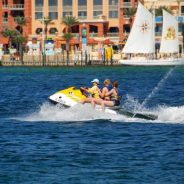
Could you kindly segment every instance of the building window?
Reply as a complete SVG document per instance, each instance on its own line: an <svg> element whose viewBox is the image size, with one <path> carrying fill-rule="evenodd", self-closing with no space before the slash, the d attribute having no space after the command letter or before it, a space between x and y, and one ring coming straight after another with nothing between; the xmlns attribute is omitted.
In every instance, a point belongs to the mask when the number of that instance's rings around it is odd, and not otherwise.
<svg viewBox="0 0 184 184"><path fill-rule="evenodd" d="M102 5L102 0L93 0L93 4L94 6L97 5Z"/></svg>
<svg viewBox="0 0 184 184"><path fill-rule="evenodd" d="M43 0L35 0L35 7L41 7L39 6L43 7Z"/></svg>
<svg viewBox="0 0 184 184"><path fill-rule="evenodd" d="M54 33L58 32L57 28L50 28L49 33L52 34L56 34Z"/></svg>
<svg viewBox="0 0 184 184"><path fill-rule="evenodd" d="M98 33L98 27L96 26L90 25L89 30L90 33Z"/></svg>
<svg viewBox="0 0 184 184"><path fill-rule="evenodd" d="M129 33L130 33L130 25L129 24L125 24L123 27L124 32Z"/></svg>
<svg viewBox="0 0 184 184"><path fill-rule="evenodd" d="M63 17L70 16L74 15L71 13L73 12L63 12Z"/></svg>
<svg viewBox="0 0 184 184"><path fill-rule="evenodd" d="M87 16L87 12L85 11L79 11L78 13L78 17L82 19L85 19Z"/></svg>
<svg viewBox="0 0 184 184"><path fill-rule="evenodd" d="M184 6L181 6L181 14L184 14Z"/></svg>
<svg viewBox="0 0 184 184"><path fill-rule="evenodd" d="M8 21L8 12L4 12L3 15L3 23L7 23Z"/></svg>
<svg viewBox="0 0 184 184"><path fill-rule="evenodd" d="M39 34L44 30L42 28L37 28L35 32L37 33L35 34Z"/></svg>
<svg viewBox="0 0 184 184"><path fill-rule="evenodd" d="M49 0L49 6L58 6L58 0Z"/></svg>
<svg viewBox="0 0 184 184"><path fill-rule="evenodd" d="M63 6L72 6L72 0L63 0Z"/></svg>
<svg viewBox="0 0 184 184"><path fill-rule="evenodd" d="M2 4L4 5L2 6L7 6L8 5L8 1L7 0L3 0Z"/></svg>
<svg viewBox="0 0 184 184"><path fill-rule="evenodd" d="M78 6L87 6L87 0L78 0Z"/></svg>
<svg viewBox="0 0 184 184"><path fill-rule="evenodd" d="M109 30L109 32L114 33L119 33L119 28L117 27L110 27Z"/></svg>
<svg viewBox="0 0 184 184"><path fill-rule="evenodd" d="M109 11L109 18L118 18L118 11Z"/></svg>
<svg viewBox="0 0 184 184"><path fill-rule="evenodd" d="M49 17L51 20L58 19L58 12L49 12Z"/></svg>
<svg viewBox="0 0 184 184"><path fill-rule="evenodd" d="M43 17L43 12L35 12L35 19L42 19Z"/></svg>
<svg viewBox="0 0 184 184"><path fill-rule="evenodd" d="M93 11L93 16L94 18L98 18L100 16L98 15L102 15L102 11Z"/></svg>
<svg viewBox="0 0 184 184"><path fill-rule="evenodd" d="M118 5L118 0L109 0L109 5Z"/></svg>

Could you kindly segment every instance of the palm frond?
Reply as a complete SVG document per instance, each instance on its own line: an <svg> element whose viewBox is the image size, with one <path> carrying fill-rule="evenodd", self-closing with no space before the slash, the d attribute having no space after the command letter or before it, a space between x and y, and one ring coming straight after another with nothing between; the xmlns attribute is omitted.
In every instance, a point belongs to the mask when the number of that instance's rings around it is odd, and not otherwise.
<svg viewBox="0 0 184 184"><path fill-rule="evenodd" d="M10 29L6 29L1 32L4 37L14 37L20 34L17 30Z"/></svg>
<svg viewBox="0 0 184 184"><path fill-rule="evenodd" d="M19 35L13 38L13 40L14 42L22 44L27 42L27 39L21 35Z"/></svg>
<svg viewBox="0 0 184 184"><path fill-rule="evenodd" d="M25 17L17 16L16 18L15 16L15 21L18 25L23 26L26 24L26 18Z"/></svg>
<svg viewBox="0 0 184 184"><path fill-rule="evenodd" d="M44 23L42 24L47 25L51 23L52 21L53 20L48 17L44 17L41 21L41 23Z"/></svg>
<svg viewBox="0 0 184 184"><path fill-rule="evenodd" d="M165 6L160 6L159 8L155 10L155 16L162 16L162 11L163 9L167 11L168 13L173 14L172 10Z"/></svg>
<svg viewBox="0 0 184 184"><path fill-rule="evenodd" d="M62 19L62 23L67 27L69 28L78 23L79 23L78 19L76 17L72 16L67 16Z"/></svg>
<svg viewBox="0 0 184 184"><path fill-rule="evenodd" d="M74 37L72 33L64 33L63 38L67 41L69 41Z"/></svg>

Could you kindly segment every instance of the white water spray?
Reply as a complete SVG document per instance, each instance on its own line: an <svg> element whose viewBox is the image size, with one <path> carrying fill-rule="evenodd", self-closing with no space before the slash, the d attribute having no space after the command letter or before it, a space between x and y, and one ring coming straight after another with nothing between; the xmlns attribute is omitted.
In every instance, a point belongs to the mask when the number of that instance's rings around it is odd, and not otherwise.
<svg viewBox="0 0 184 184"><path fill-rule="evenodd" d="M158 91L163 85L165 82L169 77L169 75L170 77L173 71L174 71L175 67L174 67L170 69L161 80L157 85L152 91L145 99L140 106L136 111L142 111L142 110L144 107L148 102ZM135 113L133 117L135 117L136 113Z"/></svg>

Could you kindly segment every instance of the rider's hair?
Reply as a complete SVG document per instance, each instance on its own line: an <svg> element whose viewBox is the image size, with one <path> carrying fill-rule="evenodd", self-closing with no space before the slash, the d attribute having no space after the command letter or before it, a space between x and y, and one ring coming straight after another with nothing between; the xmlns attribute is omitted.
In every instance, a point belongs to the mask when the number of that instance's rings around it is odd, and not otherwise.
<svg viewBox="0 0 184 184"><path fill-rule="evenodd" d="M119 82L115 81L112 83L113 87L116 87L117 89L118 85L118 83Z"/></svg>
<svg viewBox="0 0 184 184"><path fill-rule="evenodd" d="M104 85L108 85L112 83L111 82L109 79L107 79L104 81Z"/></svg>

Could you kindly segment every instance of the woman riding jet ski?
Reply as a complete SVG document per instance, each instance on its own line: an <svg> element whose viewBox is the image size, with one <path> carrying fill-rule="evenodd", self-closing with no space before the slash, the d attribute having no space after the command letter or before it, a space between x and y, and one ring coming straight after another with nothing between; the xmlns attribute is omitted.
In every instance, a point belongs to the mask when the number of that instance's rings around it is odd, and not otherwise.
<svg viewBox="0 0 184 184"><path fill-rule="evenodd" d="M69 88L62 90L59 91L49 97L49 100L55 104L59 104L65 107L72 107L78 104L88 98L88 97L83 90L82 92L81 90L74 87L69 87ZM97 104L99 104L96 109L101 111L104 104L105 110L105 112L113 114L122 114L128 117L141 118L141 119L154 120L158 118L156 115L150 114L146 114L134 112L130 112L125 110L118 106L114 106L114 105L119 105L120 100L118 99L118 95L115 94L114 97L115 97L113 101L112 99L113 102L105 100L99 100L99 102L96 101L94 97L93 100L95 100L90 102L95 106ZM112 106L108 105L111 107L106 107L107 103L111 103ZM112 93L111 89L109 92L110 93ZM115 100L119 100L119 103L118 101ZM106 94L108 95L108 93ZM118 104L116 103L118 102Z"/></svg>

